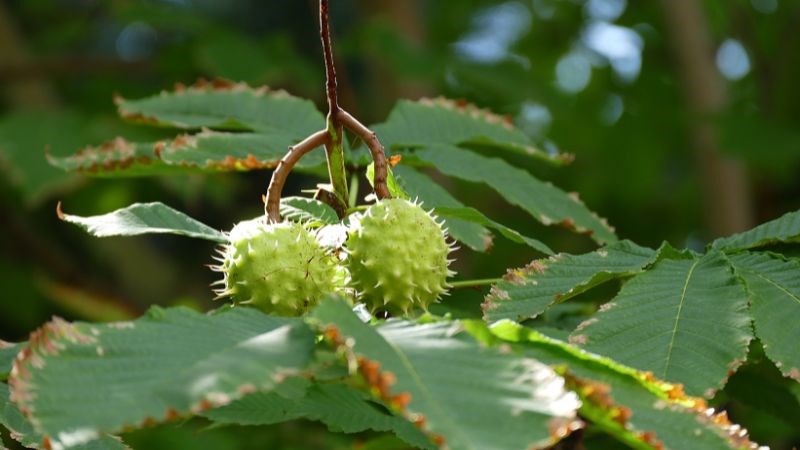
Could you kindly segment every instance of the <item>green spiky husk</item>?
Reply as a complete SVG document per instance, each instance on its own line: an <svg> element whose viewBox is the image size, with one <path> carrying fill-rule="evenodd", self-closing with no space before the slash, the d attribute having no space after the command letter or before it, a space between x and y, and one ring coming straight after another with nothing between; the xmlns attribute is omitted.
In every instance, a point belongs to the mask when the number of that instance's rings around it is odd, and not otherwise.
<svg viewBox="0 0 800 450"><path fill-rule="evenodd" d="M260 219L238 223L229 234L229 243L223 248L221 264L217 269L223 273L223 288L218 291L219 296L229 296L237 303L253 305L265 312L288 316L301 315L327 295L338 290L342 283L342 277L335 257L318 244L316 239L302 224L294 223L266 224Z"/></svg>
<svg viewBox="0 0 800 450"><path fill-rule="evenodd" d="M384 310L394 315L405 314L417 307L425 309L448 290L447 278L450 274L447 257L451 249L447 243L446 232L433 216L414 203L401 199L388 199L371 206L361 215L352 218L346 245L348 255L346 261L350 273L352 285L370 310Z"/></svg>

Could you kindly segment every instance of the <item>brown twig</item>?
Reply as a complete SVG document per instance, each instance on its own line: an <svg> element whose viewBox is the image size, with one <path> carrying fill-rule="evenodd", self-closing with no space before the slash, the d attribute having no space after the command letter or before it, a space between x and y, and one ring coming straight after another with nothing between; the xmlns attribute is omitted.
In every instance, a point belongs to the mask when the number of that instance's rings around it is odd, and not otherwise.
<svg viewBox="0 0 800 450"><path fill-rule="evenodd" d="M329 0L320 0L320 34L326 71L326 93L329 109L327 118L326 129L316 132L298 144L290 148L273 173L268 189L265 204L265 211L268 222L280 223L280 198L287 176L299 159L307 153L321 145L325 146L328 162L329 175L333 191L331 195L320 195L320 199L334 207L342 218L347 211L347 185L344 156L342 148L343 127L349 129L361 138L369 147L374 163L374 187L377 197L381 199L390 197L387 185L387 165L383 149L375 134L338 106L336 73L331 45L329 15Z"/></svg>
<svg viewBox="0 0 800 450"><path fill-rule="evenodd" d="M268 221L276 223L280 221L280 205L281 193L287 177L296 163L302 156L320 146L325 144L330 140L330 136L327 130L320 130L311 135L304 140L297 144L289 147L289 151L281 160L273 173L267 192L267 197L265 205L265 211Z"/></svg>
<svg viewBox="0 0 800 450"><path fill-rule="evenodd" d="M336 116L339 110L337 94L337 88L336 73L331 44L329 20L329 0L320 0L320 34L326 71L326 92L329 109L329 119L336 123L338 120Z"/></svg>
<svg viewBox="0 0 800 450"><path fill-rule="evenodd" d="M378 199L389 198L390 196L387 184L387 165L383 146L378 139L375 133L362 124L346 111L340 110L338 114L338 118L342 125L349 130L357 135L368 147L374 162L374 189Z"/></svg>

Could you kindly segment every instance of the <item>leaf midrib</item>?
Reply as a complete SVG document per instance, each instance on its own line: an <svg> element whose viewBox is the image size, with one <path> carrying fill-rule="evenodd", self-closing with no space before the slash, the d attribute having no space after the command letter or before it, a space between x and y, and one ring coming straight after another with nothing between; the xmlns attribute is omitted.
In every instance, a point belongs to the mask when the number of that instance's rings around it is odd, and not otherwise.
<svg viewBox="0 0 800 450"><path fill-rule="evenodd" d="M673 350L678 327L680 321L683 305L684 304L689 283L692 277L693 273L700 261L699 259L696 259L688 271L685 283L682 290L676 318L668 348L664 369L662 374L662 378L666 379L668 370L670 366L672 352Z"/></svg>

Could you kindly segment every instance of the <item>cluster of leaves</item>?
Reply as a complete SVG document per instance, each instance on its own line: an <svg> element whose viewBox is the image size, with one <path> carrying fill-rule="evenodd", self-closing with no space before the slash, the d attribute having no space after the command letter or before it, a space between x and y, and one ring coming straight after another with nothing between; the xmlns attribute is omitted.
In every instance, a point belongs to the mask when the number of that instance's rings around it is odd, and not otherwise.
<svg viewBox="0 0 800 450"><path fill-rule="evenodd" d="M423 448L548 448L587 424L635 449L756 449L742 430L708 408L704 399L743 355L751 336L747 302L771 358L796 368L796 354L782 328L768 325L777 318L796 312L798 286L789 279L798 262L754 249L798 240L800 226L796 214L713 244L705 255L677 251L666 245L655 251L616 238L610 227L574 197L506 162L503 155L528 155L555 165L569 161L569 156L544 154L503 118L468 105L438 99L399 103L386 122L373 127L386 145L403 156L390 182L394 195L419 197L447 222L453 237L475 250L487 251L490 229L549 256L552 252L545 244L524 236L463 205L418 168L433 167L445 175L485 184L544 224L561 224L607 245L588 256L555 256L510 273L506 280L494 287L484 306L488 322L439 318L379 321L356 314L344 301L329 297L305 318L276 318L252 309L227 306L205 315L184 308L154 309L137 321L102 325L54 320L33 333L28 343L0 347L3 404L0 421L22 444L35 448L126 448L113 434L198 414L218 424L269 424L300 418L320 421L336 432L390 431L411 446ZM66 158L52 158L52 163L68 170L99 176L138 176L190 171L248 170L274 167L286 148L322 126L324 119L309 102L285 94L217 80L136 101L118 100L121 115L129 120L180 129L184 133L168 142L132 143L121 138ZM138 204L98 217L59 216L98 236L170 233L225 243L226 235L160 203ZM614 278L631 278L613 304L573 334L572 343L548 337L508 319L532 318L554 304ZM286 198L281 205L284 218L333 224L339 219L330 207L310 199ZM356 145L348 148L349 163L357 169L367 166ZM299 169L319 173L323 159L307 158Z"/></svg>

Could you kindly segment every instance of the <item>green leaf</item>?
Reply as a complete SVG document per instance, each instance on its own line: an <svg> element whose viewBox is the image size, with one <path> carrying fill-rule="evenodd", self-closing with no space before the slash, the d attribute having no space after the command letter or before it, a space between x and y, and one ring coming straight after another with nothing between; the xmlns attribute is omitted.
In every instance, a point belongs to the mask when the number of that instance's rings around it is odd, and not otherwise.
<svg viewBox="0 0 800 450"><path fill-rule="evenodd" d="M436 207L433 211L439 216L446 219L455 218L482 225L496 230L505 237L514 242L527 245L541 253L551 256L554 252L545 244L540 241L522 235L518 232L494 221L490 219L474 208L463 207L459 208Z"/></svg>
<svg viewBox="0 0 800 450"><path fill-rule="evenodd" d="M151 203L137 203L104 215L85 217L63 214L59 208L59 219L77 225L92 235L99 237L122 236L133 236L145 234L173 234L209 240L222 243L227 242L225 234L159 202Z"/></svg>
<svg viewBox="0 0 800 450"><path fill-rule="evenodd" d="M516 356L481 344L468 334L461 323L446 321L421 325L394 319L374 329L362 322L344 302L328 301L322 303L311 315L327 330L326 334L341 350L348 351L352 342L353 361L357 361L362 375L390 404L402 410L407 417L423 420L427 432L444 440L447 446L454 449L517 448L537 448L549 446L559 437L550 431L557 428L574 429L578 424L575 420L575 410L579 405L574 395L560 389L561 379L547 367L533 360Z"/></svg>
<svg viewBox="0 0 800 450"><path fill-rule="evenodd" d="M330 430L335 432L356 433L368 430L393 432L409 444L419 448L434 448L430 441L410 422L393 414L377 400L372 399L369 395L344 384L332 383L311 385L301 398L286 397L277 392L257 393L243 398L226 406L209 411L204 415L215 422L244 425L267 425L300 418L319 421L327 425Z"/></svg>
<svg viewBox="0 0 800 450"><path fill-rule="evenodd" d="M88 176L107 177L124 176L129 177L163 175L173 174L185 170L179 167L170 167L162 161L158 150L162 144L158 143L134 143L118 137L95 147L91 146L81 149L72 155L60 157L47 154L47 160L51 165L68 172L75 172Z"/></svg>
<svg viewBox="0 0 800 450"><path fill-rule="evenodd" d="M800 242L800 211L797 211L788 213L777 219L762 224L748 231L728 237L715 240L711 245L712 249L735 250L748 249L781 243L795 243Z"/></svg>
<svg viewBox="0 0 800 450"><path fill-rule="evenodd" d="M779 368L783 374L800 382L800 328L794 325L800 323L800 262L793 260L786 260L769 254L746 252L729 256L732 266L745 283L750 297L750 310L753 318L756 335L763 343L765 353Z"/></svg>
<svg viewBox="0 0 800 450"><path fill-rule="evenodd" d="M317 200L303 197L285 197L281 199L280 210L281 216L288 220L299 222L320 222L324 224L335 224L339 223L339 219L335 210L328 205Z"/></svg>
<svg viewBox="0 0 800 450"><path fill-rule="evenodd" d="M597 426L633 448L647 450L658 448L665 450L724 450L753 448L746 435L739 436L740 428L733 427L721 416L714 416L712 410L706 410L704 400L685 396L678 387L653 378L652 374L637 371L600 356L583 351L576 347L549 337L510 321L502 321L493 325L491 329L494 334L507 341L517 343L522 347L517 349L527 356L555 366L565 367L569 387L579 393L583 402L580 413Z"/></svg>
<svg viewBox="0 0 800 450"><path fill-rule="evenodd" d="M237 133L214 131L205 129L198 133L180 135L170 143L162 146L159 153L160 158L168 165L209 170L249 170L275 168L288 151L289 146L296 144L303 137L286 130L269 130L257 133ZM295 166L301 168L318 166L325 163L324 150L318 149L306 155Z"/></svg>
<svg viewBox="0 0 800 450"><path fill-rule="evenodd" d="M648 271L635 277L624 285L616 298L601 308L600 312L580 326L573 334L571 340L596 353L611 356L617 361L639 369L652 371L659 378L684 384L688 393L710 397L722 386L730 373L744 361L752 335L747 307L747 295L723 256L715 252L699 258L675 260L667 259L658 262Z"/></svg>
<svg viewBox="0 0 800 450"><path fill-rule="evenodd" d="M373 129L385 145L395 149L430 145L435 143L452 145L467 144L475 144L488 147L505 149L555 164L564 164L572 161L572 156L564 154L550 154L535 147L530 139L521 131L513 127L510 120L474 106L441 98L416 101L400 100L390 114L385 123L375 125Z"/></svg>
<svg viewBox="0 0 800 450"><path fill-rule="evenodd" d="M387 166L387 187L392 197L412 200L401 186L394 174L394 169ZM365 174L370 186L374 187L374 162L368 165L366 169Z"/></svg>
<svg viewBox="0 0 800 450"><path fill-rule="evenodd" d="M461 202L456 199L445 189L429 177L407 166L399 165L393 168L397 182L407 194L409 198L421 200L424 207L429 208L443 207L460 208L464 206ZM456 218L442 217L451 236L458 241L477 251L486 251L491 248L492 239L488 230L479 224Z"/></svg>
<svg viewBox="0 0 800 450"><path fill-rule="evenodd" d="M21 344L16 344L10 343L0 340L0 380L6 379L11 370L15 358L21 348Z"/></svg>
<svg viewBox="0 0 800 450"><path fill-rule="evenodd" d="M576 232L589 235L598 243L611 243L617 240L612 228L605 221L592 212L573 194L567 194L550 183L538 180L524 170L515 167L500 159L487 157L452 146L442 145L434 145L413 151L413 156L436 167L439 171L447 175L473 182L484 183L494 189L510 203L519 206L545 225L558 224Z"/></svg>
<svg viewBox="0 0 800 450"><path fill-rule="evenodd" d="M9 387L5 384L0 384L0 425L8 429L14 439L27 448L40 449L48 448L43 445L44 439L43 435L35 431L34 427L25 417L22 413L10 400L10 396ZM84 443L80 443L73 445L63 445L61 448L76 450L121 450L130 449L119 438L108 435L103 435L98 438Z"/></svg>
<svg viewBox="0 0 800 450"><path fill-rule="evenodd" d="M641 272L645 267L654 261L657 252L626 240L612 244L590 253L579 255L560 254L550 258L535 261L524 268L511 272L509 277L493 287L482 306L485 320L492 321L502 319L518 320L536 317L557 301L564 301L603 283L615 279L629 277Z"/></svg>
<svg viewBox="0 0 800 450"><path fill-rule="evenodd" d="M136 321L100 325L83 323L69 324L57 318L34 333L16 372L11 376L12 398L29 417L37 430L54 441L65 442L69 439L92 438L103 432L113 432L176 418L225 404L248 393L271 390L284 379L306 368L311 358L314 344L314 334L300 319L272 317L250 308L238 306L208 316L186 308L162 309L153 307L146 316Z"/></svg>
<svg viewBox="0 0 800 450"><path fill-rule="evenodd" d="M297 139L302 139L325 126L324 118L311 101L294 97L283 91L270 91L266 87L252 88L244 84L219 80L208 83L201 83L188 87L179 86L172 92L163 92L158 95L136 100L116 99L119 113L124 119L148 124L186 129L199 129L205 127L213 129L236 131L246 131L283 132Z"/></svg>

